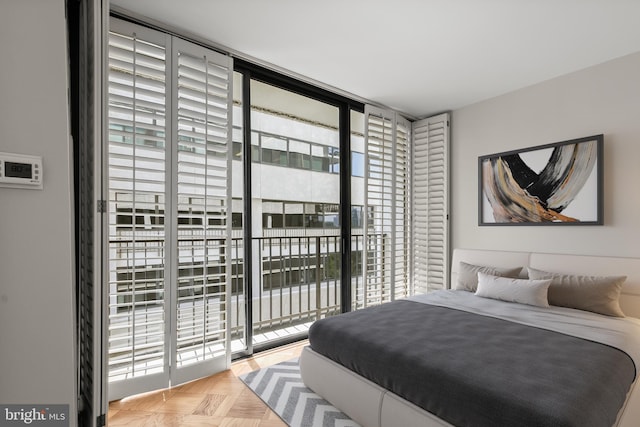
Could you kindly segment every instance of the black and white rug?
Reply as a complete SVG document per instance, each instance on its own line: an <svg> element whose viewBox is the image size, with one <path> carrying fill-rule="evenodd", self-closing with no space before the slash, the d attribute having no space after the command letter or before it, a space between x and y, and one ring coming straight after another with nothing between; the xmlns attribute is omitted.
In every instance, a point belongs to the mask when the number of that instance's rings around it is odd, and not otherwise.
<svg viewBox="0 0 640 427"><path fill-rule="evenodd" d="M258 370L240 376L240 379L255 393L277 414L291 427L360 427L354 421L304 385L301 378L297 358Z"/></svg>

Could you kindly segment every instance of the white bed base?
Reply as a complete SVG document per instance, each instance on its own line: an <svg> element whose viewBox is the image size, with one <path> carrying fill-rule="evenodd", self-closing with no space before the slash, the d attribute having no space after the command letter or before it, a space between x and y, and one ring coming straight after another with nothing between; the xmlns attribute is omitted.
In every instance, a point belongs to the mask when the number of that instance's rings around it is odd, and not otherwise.
<svg viewBox="0 0 640 427"><path fill-rule="evenodd" d="M428 412L407 401L325 357L315 352L309 347L305 347L300 357L300 370L305 385L339 409L363 427L398 427L402 426L451 427L451 424L445 422Z"/></svg>
<svg viewBox="0 0 640 427"><path fill-rule="evenodd" d="M310 388L364 427L396 427L401 426L450 427L451 425L422 409L306 347L300 356L300 369L304 383ZM457 279L458 263L462 261L474 264L501 267L529 266L537 269L570 274L601 275L628 275L621 298L621 307L627 316L640 317L640 258L630 258L589 256L465 249L455 249L452 258L451 284ZM631 388L624 406L618 415L617 427L636 427L640 425L640 390L636 390L638 383L637 378ZM523 268L522 277L526 277L526 268Z"/></svg>

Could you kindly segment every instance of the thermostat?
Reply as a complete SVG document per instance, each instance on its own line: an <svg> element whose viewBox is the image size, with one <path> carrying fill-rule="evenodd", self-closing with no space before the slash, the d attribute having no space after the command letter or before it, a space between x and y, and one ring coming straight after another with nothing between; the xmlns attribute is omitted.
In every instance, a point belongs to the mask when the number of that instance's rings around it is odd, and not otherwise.
<svg viewBox="0 0 640 427"><path fill-rule="evenodd" d="M33 189L43 189L43 181L42 157L18 154L0 152L0 187L10 188Z"/></svg>

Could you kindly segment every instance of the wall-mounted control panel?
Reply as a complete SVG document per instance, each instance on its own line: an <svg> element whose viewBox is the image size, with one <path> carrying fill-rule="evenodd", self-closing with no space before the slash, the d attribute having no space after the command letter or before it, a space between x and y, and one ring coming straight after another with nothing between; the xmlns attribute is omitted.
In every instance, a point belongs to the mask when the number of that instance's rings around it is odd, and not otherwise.
<svg viewBox="0 0 640 427"><path fill-rule="evenodd" d="M31 189L43 189L43 180L42 157L28 155L0 152L0 187L10 188Z"/></svg>

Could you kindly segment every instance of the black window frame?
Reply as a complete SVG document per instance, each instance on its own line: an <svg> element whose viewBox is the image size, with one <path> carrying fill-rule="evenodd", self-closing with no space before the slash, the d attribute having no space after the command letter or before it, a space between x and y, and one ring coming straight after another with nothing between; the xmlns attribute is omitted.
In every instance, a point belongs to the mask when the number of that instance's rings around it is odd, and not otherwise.
<svg viewBox="0 0 640 427"><path fill-rule="evenodd" d="M234 58L234 71L242 74L243 89L242 94L243 121L244 141L251 141L251 96L250 81L254 80L335 106L339 111L339 153L351 153L351 110L364 113L365 104L360 102L300 80L239 58ZM340 230L342 254L341 259L341 312L347 312L351 310L351 256L343 256L351 253L351 220L341 220L340 225ZM351 155L339 155L338 171L348 171L340 174L340 208L339 213L341 218L351 218ZM245 158L244 182L246 183L244 190L244 213L245 217L251 217L251 167L245 166L253 163L251 144L245 144L243 154ZM250 240L251 236L250 221L245 221L245 238L245 248L251 248ZM250 275L247 276L246 288L249 293L246 297L250 299L252 285ZM250 262L251 254L249 250L245 255L245 262ZM249 271L251 264L245 264L245 268ZM250 325L250 316L246 321Z"/></svg>

